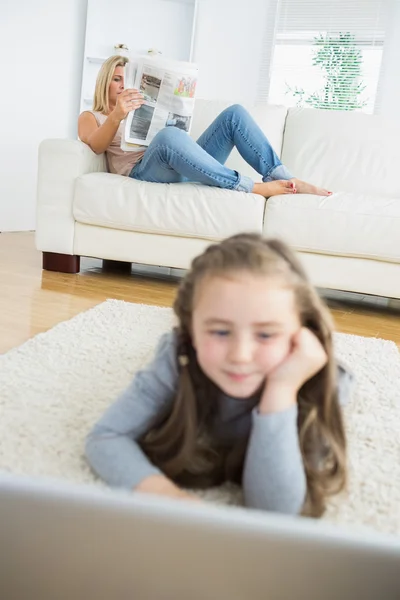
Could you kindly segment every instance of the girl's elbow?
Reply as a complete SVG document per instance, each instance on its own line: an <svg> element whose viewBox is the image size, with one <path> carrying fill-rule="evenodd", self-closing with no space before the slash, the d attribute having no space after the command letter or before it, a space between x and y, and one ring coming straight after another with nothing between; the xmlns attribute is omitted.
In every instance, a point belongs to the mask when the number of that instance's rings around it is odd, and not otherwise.
<svg viewBox="0 0 400 600"><path fill-rule="evenodd" d="M92 462L94 456L96 456L99 450L99 446L101 446L102 439L104 439L104 432L97 426L99 425L94 425L87 435L84 444L84 452L85 456L90 463Z"/></svg>
<svg viewBox="0 0 400 600"><path fill-rule="evenodd" d="M282 503L275 511L281 514L291 516L297 516L301 515L303 508L304 502L304 497L294 502Z"/></svg>
<svg viewBox="0 0 400 600"><path fill-rule="evenodd" d="M266 512L276 513L284 515L293 516L297 516L301 514L303 507L303 502L293 503L287 503L283 502L279 503L267 502L250 502L246 501L245 503L246 507Z"/></svg>
<svg viewBox="0 0 400 600"><path fill-rule="evenodd" d="M271 495L244 493L244 498L246 507L268 512L276 513L293 516L299 516L302 512L305 500L306 492L300 489L297 493L289 492L285 494Z"/></svg>
<svg viewBox="0 0 400 600"><path fill-rule="evenodd" d="M94 447L96 444L96 437L94 433L90 432L87 436L85 440L84 449L84 454L86 458L89 462L90 464Z"/></svg>

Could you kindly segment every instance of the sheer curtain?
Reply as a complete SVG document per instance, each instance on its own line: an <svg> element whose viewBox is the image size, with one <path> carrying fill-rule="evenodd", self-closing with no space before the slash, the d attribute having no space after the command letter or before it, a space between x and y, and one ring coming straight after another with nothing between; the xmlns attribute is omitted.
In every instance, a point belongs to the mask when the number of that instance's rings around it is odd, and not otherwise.
<svg viewBox="0 0 400 600"><path fill-rule="evenodd" d="M382 69L385 45L391 11L395 3L390 0L270 0L268 23L265 28L257 100L289 106L303 106L336 110L358 110L370 113L378 112L382 98L381 87L385 85ZM399 77L400 68L394 76Z"/></svg>

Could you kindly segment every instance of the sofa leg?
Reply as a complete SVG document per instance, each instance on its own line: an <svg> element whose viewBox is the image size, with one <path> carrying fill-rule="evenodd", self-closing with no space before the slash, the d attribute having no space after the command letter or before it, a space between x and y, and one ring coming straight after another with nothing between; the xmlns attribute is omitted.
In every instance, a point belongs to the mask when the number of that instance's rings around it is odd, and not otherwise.
<svg viewBox="0 0 400 600"><path fill-rule="evenodd" d="M43 258L42 265L44 270L55 271L65 273L78 273L80 270L80 256L63 254L48 252L43 252Z"/></svg>
<svg viewBox="0 0 400 600"><path fill-rule="evenodd" d="M131 273L132 267L132 263L128 262L112 260L108 259L102 259L102 267L104 271L124 273Z"/></svg>

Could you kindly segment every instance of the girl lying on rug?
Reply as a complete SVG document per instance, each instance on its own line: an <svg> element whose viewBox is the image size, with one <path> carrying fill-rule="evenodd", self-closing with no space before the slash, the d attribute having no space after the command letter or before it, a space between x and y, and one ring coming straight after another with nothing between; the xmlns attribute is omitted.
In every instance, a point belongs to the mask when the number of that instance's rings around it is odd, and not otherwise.
<svg viewBox="0 0 400 600"><path fill-rule="evenodd" d="M246 506L276 512L320 516L324 510L327 496L342 491L346 481L346 443L340 404L345 402L351 375L335 363L332 345L332 327L329 312L309 282L298 260L285 244L276 240L267 240L256 234L239 234L209 248L195 259L179 287L174 304L179 326L161 337L153 361L136 374L132 382L94 427L87 439L86 455L94 471L110 485L191 500L200 500L180 486L198 488L218 485L227 480L242 484Z"/></svg>

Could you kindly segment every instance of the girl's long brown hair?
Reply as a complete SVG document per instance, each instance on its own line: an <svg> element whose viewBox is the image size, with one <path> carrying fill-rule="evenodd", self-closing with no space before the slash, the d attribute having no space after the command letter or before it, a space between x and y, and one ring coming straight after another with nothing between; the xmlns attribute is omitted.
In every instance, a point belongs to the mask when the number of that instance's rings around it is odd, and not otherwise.
<svg viewBox="0 0 400 600"><path fill-rule="evenodd" d="M168 476L179 484L196 487L216 485L227 479L240 483L248 438L238 443L228 451L216 446L207 434L207 427L214 413L219 390L202 371L197 361L191 338L192 313L197 290L204 279L213 276L225 276L244 271L259 275L279 277L283 286L293 289L302 325L309 328L323 345L328 357L326 366L303 385L298 394L298 425L299 439L307 480L307 496L302 513L317 517L324 513L327 496L342 491L346 482L346 438L337 393L337 369L333 354L331 318L327 309L310 283L299 261L285 243L274 239L266 239L256 234L239 234L207 248L205 252L193 260L191 268L181 282L174 304L174 310L178 319L178 349L179 379L177 396L170 409L141 440L142 447L152 461Z"/></svg>

